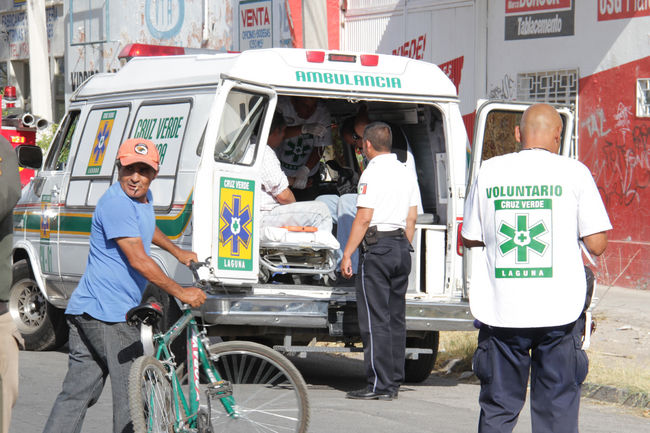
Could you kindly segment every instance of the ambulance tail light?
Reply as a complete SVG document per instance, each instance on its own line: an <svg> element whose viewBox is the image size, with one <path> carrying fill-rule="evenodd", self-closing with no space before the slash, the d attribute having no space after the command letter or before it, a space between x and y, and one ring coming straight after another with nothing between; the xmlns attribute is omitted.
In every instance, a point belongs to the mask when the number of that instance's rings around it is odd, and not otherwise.
<svg viewBox="0 0 650 433"><path fill-rule="evenodd" d="M314 63L323 63L325 58L325 52L323 51L308 51L307 50L306 55L307 62Z"/></svg>
<svg viewBox="0 0 650 433"><path fill-rule="evenodd" d="M461 234L463 222L462 221L458 223L457 236L457 255L462 256L463 256L464 249L463 245L462 236Z"/></svg>
<svg viewBox="0 0 650 433"><path fill-rule="evenodd" d="M377 55L361 55L360 57L361 65L364 66L377 66L378 64L379 56Z"/></svg>
<svg viewBox="0 0 650 433"><path fill-rule="evenodd" d="M170 46L152 45L146 44L134 43L127 45L123 48L118 56L119 59L126 59L127 61L134 57L160 56L179 55L185 54L185 49L182 47Z"/></svg>

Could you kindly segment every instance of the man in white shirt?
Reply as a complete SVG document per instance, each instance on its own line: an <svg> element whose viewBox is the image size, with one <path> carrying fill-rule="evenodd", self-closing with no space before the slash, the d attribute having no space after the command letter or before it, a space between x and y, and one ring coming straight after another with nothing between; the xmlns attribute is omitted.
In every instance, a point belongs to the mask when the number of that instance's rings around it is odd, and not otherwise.
<svg viewBox="0 0 650 433"><path fill-rule="evenodd" d="M545 104L536 104L527 109L515 131L516 140L522 143L522 151L492 158L484 162L466 200L462 233L465 247L484 247L486 280L473 282L469 300L472 313L481 324L478 345L473 361L474 372L481 381L479 433L512 432L524 403L530 371L531 418L533 433L577 433L580 389L588 371L588 360L581 347L586 289L585 273L579 244L582 240L591 254L602 255L607 245L607 232L611 227L605 208L589 170L578 161L557 155L562 137L562 120L554 108Z"/></svg>
<svg viewBox="0 0 650 433"><path fill-rule="evenodd" d="M351 257L363 240L363 252L359 260L360 277L356 281L356 302L360 331L364 349L364 362L368 387L347 393L347 398L390 400L397 398L400 384L404 381L405 347L406 342L405 297L411 265L411 241L414 234L419 192L416 178L391 152L392 139L391 128L383 122L373 122L365 128L363 139L363 151L370 161L360 178L356 214L341 262L341 272L344 278L350 278L353 273Z"/></svg>
<svg viewBox="0 0 650 433"><path fill-rule="evenodd" d="M261 175L262 194L260 200L260 208L262 215L262 225L275 227L292 226L312 226L329 234L332 230L332 220L326 205L315 201L296 202L296 198L289 187L289 183L274 150L280 146L285 134L286 124L281 113L276 113L273 118L271 129L267 143L268 145L261 148L263 161Z"/></svg>

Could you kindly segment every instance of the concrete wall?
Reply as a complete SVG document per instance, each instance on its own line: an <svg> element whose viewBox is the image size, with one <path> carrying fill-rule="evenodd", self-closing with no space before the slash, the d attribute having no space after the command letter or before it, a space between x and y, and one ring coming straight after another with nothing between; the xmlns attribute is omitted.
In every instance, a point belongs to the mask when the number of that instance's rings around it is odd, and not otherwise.
<svg viewBox="0 0 650 433"><path fill-rule="evenodd" d="M615 228L609 233L610 244L597 269L601 283L647 288L650 278L650 228L647 222L650 218L650 151L648 145L650 119L636 116L636 79L650 77L650 1L594 0L590 1L564 0L526 1L515 0L433 1L411 0L348 0L343 20L342 48L398 54L439 64L457 84L463 113L471 136L476 99L488 97L507 100L528 99L518 93L518 78L524 74L563 70L577 71L578 141L579 158L592 170Z"/></svg>
<svg viewBox="0 0 650 433"><path fill-rule="evenodd" d="M563 69L577 69L579 74L578 91L578 147L580 160L589 167L599 187L614 227L609 234L610 243L603 257L598 259L598 273L601 283L646 288L650 282L650 189L650 149L647 136L650 132L650 118L636 117L636 78L650 78L650 40L648 32L650 28L650 2L636 2L641 8L627 12L626 7L634 2L601 0L573 2L574 20L574 35L517 40L504 40L504 22L507 16L504 1L491 1L488 8L487 93L500 95L510 99L517 99L516 81L518 74ZM550 12L554 15L561 12L562 8ZM527 15L525 11L511 15Z"/></svg>

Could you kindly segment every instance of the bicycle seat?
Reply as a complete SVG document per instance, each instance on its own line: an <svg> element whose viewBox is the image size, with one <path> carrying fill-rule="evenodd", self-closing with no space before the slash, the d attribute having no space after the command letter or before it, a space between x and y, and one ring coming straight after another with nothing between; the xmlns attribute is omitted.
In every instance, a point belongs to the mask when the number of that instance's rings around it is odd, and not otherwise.
<svg viewBox="0 0 650 433"><path fill-rule="evenodd" d="M152 326L162 317L163 313L162 306L156 302L146 302L130 309L126 314L126 321L129 326L135 326L141 323Z"/></svg>

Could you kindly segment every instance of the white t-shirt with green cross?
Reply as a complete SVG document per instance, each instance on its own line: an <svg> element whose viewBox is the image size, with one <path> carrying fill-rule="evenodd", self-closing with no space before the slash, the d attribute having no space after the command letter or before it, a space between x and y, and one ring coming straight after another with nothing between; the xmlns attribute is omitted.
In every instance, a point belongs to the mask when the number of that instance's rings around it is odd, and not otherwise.
<svg viewBox="0 0 650 433"><path fill-rule="evenodd" d="M331 125L331 117L324 104L319 102L313 114L307 119L300 118L288 97L282 97L278 99L277 111L281 112L284 117L287 126L291 126L315 123L317 123L328 128L323 138L309 134L303 134L284 140L276 151L279 160L283 170L287 176L294 176L299 168L306 164L314 148L327 146L332 144ZM309 175L314 175L318 170L318 164L311 168Z"/></svg>
<svg viewBox="0 0 650 433"><path fill-rule="evenodd" d="M538 149L532 149L493 158L484 162L466 200L462 232L463 238L482 241L487 247L474 256L485 263L472 276L470 292L470 305L473 315L482 322L492 326L509 327L538 327L563 325L576 320L584 307L586 288L585 277L579 241L582 237L611 229L611 225L596 185L587 167L575 160Z"/></svg>

